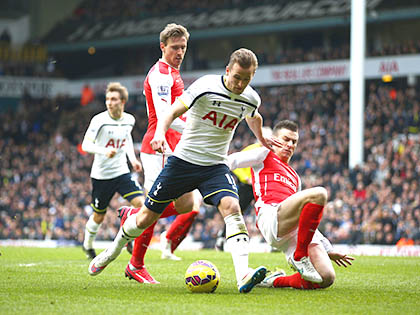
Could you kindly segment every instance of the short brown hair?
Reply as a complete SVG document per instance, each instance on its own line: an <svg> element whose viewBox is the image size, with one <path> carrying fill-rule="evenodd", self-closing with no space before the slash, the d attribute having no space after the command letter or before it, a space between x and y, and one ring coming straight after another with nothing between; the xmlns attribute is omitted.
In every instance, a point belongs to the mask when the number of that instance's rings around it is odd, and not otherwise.
<svg viewBox="0 0 420 315"><path fill-rule="evenodd" d="M282 128L295 132L299 131L298 130L298 126L294 121L288 120L282 120L279 122L274 126L273 133L275 133L279 130L284 129Z"/></svg>
<svg viewBox="0 0 420 315"><path fill-rule="evenodd" d="M252 66L254 66L256 71L258 64L258 60L256 56L251 50L244 48L240 48L232 53L228 64L228 68L232 68L232 66L236 63L238 63L241 67L245 69L248 69Z"/></svg>
<svg viewBox="0 0 420 315"><path fill-rule="evenodd" d="M178 24L172 23L170 23L161 31L160 36L160 42L161 42L165 45L166 45L169 38L174 37L184 37L188 40L190 35L186 28L183 26Z"/></svg>
<svg viewBox="0 0 420 315"><path fill-rule="evenodd" d="M110 82L107 86L106 93L111 92L118 92L120 95L120 99L125 101L126 103L128 100L128 98L129 96L127 88L122 85L118 82Z"/></svg>

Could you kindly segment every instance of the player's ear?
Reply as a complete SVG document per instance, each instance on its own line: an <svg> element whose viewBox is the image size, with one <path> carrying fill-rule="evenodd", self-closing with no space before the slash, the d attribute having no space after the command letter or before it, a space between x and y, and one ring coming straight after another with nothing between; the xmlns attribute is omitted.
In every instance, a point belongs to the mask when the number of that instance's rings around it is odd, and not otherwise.
<svg viewBox="0 0 420 315"><path fill-rule="evenodd" d="M163 53L164 47L165 49L165 44L162 42L160 42L160 48Z"/></svg>

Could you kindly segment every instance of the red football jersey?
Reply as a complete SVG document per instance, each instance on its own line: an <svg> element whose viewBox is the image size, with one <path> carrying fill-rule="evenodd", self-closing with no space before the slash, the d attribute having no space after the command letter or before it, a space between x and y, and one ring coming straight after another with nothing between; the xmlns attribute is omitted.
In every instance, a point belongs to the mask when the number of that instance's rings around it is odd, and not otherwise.
<svg viewBox="0 0 420 315"><path fill-rule="evenodd" d="M146 98L146 102L148 117L148 127L142 141L141 152L151 154L157 153L151 148L150 141L153 139L157 125L158 117L162 114L174 103L175 99L183 93L184 88L184 84L179 71L160 59L150 70L144 82L144 93ZM173 151L180 139L181 133L169 128L166 134L166 139L170 149ZM182 118L185 122L185 118L179 117Z"/></svg>
<svg viewBox="0 0 420 315"><path fill-rule="evenodd" d="M300 188L300 178L295 170L286 163L280 160L273 152L269 151L262 165L252 167L252 177L255 199L263 201L266 204L278 204L291 195L297 192ZM258 216L258 209L256 209L257 213Z"/></svg>

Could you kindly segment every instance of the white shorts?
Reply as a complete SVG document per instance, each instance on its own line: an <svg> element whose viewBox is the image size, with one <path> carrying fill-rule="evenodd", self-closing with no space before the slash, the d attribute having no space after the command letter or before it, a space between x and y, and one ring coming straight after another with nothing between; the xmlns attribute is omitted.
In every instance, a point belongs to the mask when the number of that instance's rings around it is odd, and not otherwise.
<svg viewBox="0 0 420 315"><path fill-rule="evenodd" d="M277 213L279 205L260 204L257 220L258 227L261 233L268 244L272 246L272 247L285 253L287 261L294 253L297 245L297 240L298 228L295 229L288 234L282 237L277 237L278 225ZM321 241L324 237L317 229L310 244L318 244L322 245L322 241Z"/></svg>
<svg viewBox="0 0 420 315"><path fill-rule="evenodd" d="M167 159L169 155L158 154L160 153L154 154L140 153L140 156L143 167L144 177L144 188L149 192L154 182L160 173L166 163Z"/></svg>

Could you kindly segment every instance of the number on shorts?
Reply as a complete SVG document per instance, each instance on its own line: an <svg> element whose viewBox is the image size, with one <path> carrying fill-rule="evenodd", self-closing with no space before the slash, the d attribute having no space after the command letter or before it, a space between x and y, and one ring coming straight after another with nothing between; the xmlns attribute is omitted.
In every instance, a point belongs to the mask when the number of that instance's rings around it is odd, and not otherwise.
<svg viewBox="0 0 420 315"><path fill-rule="evenodd" d="M237 190L236 182L235 181L231 174L227 173L225 175L229 183L230 184L231 184L233 189Z"/></svg>

